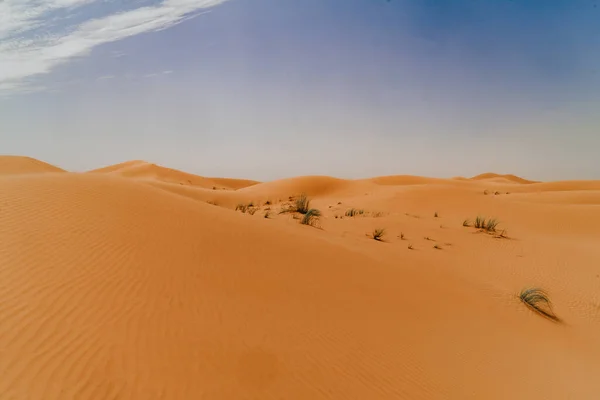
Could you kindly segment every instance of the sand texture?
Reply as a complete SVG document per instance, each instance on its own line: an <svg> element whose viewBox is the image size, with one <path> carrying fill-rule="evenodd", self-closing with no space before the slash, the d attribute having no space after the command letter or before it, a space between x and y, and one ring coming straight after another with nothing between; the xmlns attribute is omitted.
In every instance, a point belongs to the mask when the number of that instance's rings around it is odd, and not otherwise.
<svg viewBox="0 0 600 400"><path fill-rule="evenodd" d="M71 173L33 159L0 156L0 400L109 399L230 399L235 400L370 399L599 399L600 382L600 181L536 182L510 175L485 174L470 178L437 179L398 175L353 181L321 176L299 177L268 182L203 177L137 160L84 173ZM549 294L558 323L539 314L519 301L518 293L525 287L542 287ZM301 216L283 210L304 192L322 214L315 227L300 224ZM462 225L466 218L472 223L478 215L499 219L496 233ZM386 229L382 241L375 241L370 233L379 228ZM345 215L351 208L362 211L353 217Z"/></svg>

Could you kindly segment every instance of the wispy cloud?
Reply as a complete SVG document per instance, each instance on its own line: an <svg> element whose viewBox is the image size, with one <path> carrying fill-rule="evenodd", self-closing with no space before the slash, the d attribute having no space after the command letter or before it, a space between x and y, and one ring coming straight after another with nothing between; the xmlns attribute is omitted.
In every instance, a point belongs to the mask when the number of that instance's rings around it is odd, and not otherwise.
<svg viewBox="0 0 600 400"><path fill-rule="evenodd" d="M167 70L162 72L164 74L171 74L174 72L171 70Z"/></svg>
<svg viewBox="0 0 600 400"><path fill-rule="evenodd" d="M150 74L146 74L145 73L144 78L152 78L158 76L158 74L156 73L148 73Z"/></svg>
<svg viewBox="0 0 600 400"><path fill-rule="evenodd" d="M116 77L113 75L104 75L106 76L101 76L96 78L96 82L97 81L107 80L112 79Z"/></svg>
<svg viewBox="0 0 600 400"><path fill-rule="evenodd" d="M31 91L30 80L36 76L48 73L58 66L78 57L87 55L94 47L144 33L166 29L228 0L164 0L154 5L144 5L148 2L136 2L134 9L128 2L128 8L115 10L112 6L109 14L95 15L75 25L64 23L71 20L68 16L94 5L101 5L108 0L3 0L0 4L0 94ZM57 12L62 16L57 27ZM115 58L125 55L117 52Z"/></svg>

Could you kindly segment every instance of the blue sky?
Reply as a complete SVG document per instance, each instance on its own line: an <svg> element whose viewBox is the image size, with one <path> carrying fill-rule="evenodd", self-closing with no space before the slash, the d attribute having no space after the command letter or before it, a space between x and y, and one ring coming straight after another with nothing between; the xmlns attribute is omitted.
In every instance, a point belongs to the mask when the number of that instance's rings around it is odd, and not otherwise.
<svg viewBox="0 0 600 400"><path fill-rule="evenodd" d="M124 2L115 0L4 0L0 5L0 153L33 156L70 170L81 171L132 159L142 159L202 175L243 177L264 180L300 175L319 174L350 178L392 174L411 174L446 177L486 172L513 173L535 179L600 179L600 5L592 0L497 0L493 1L373 0L177 0Z"/></svg>

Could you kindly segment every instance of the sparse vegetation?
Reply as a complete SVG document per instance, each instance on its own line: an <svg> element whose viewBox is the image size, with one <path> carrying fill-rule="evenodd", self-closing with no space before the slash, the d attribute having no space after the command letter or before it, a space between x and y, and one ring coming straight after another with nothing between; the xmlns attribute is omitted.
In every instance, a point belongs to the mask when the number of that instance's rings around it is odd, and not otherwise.
<svg viewBox="0 0 600 400"><path fill-rule="evenodd" d="M383 237L385 234L385 229L375 229L372 233L372 238L377 241L382 241Z"/></svg>
<svg viewBox="0 0 600 400"><path fill-rule="evenodd" d="M499 234L495 235L496 238L500 238L505 239L509 237L506 234L506 229L503 229Z"/></svg>
<svg viewBox="0 0 600 400"><path fill-rule="evenodd" d="M433 247L435 249L440 250L443 248L437 244L436 243Z"/></svg>
<svg viewBox="0 0 600 400"><path fill-rule="evenodd" d="M381 217L382 217L384 213L382 212L373 212L372 211L371 216L376 218Z"/></svg>
<svg viewBox="0 0 600 400"><path fill-rule="evenodd" d="M427 236L425 237L424 238L424 239L430 241L432 241L435 240Z"/></svg>
<svg viewBox="0 0 600 400"><path fill-rule="evenodd" d="M249 207L247 211L249 215L254 215L258 209L259 208Z"/></svg>
<svg viewBox="0 0 600 400"><path fill-rule="evenodd" d="M296 212L303 214L307 214L310 209L310 201L306 195L307 194L302 194L299 198L295 200L295 208Z"/></svg>
<svg viewBox="0 0 600 400"><path fill-rule="evenodd" d="M439 216L437 210L434 214L434 218L438 218Z"/></svg>
<svg viewBox="0 0 600 400"><path fill-rule="evenodd" d="M413 245L411 244L409 244L408 247L409 250L413 250Z"/></svg>
<svg viewBox="0 0 600 400"><path fill-rule="evenodd" d="M547 293L542 289L538 288L528 288L522 290L519 295L520 300L533 311L547 318L556 322L559 322L560 320L553 311L551 302L549 298Z"/></svg>
<svg viewBox="0 0 600 400"><path fill-rule="evenodd" d="M300 223L304 225L315 226L317 223L321 214L321 212L317 209L309 209L304 215L300 222Z"/></svg>
<svg viewBox="0 0 600 400"><path fill-rule="evenodd" d="M271 201L269 200L268 200L263 204L267 206L271 205Z"/></svg>
<svg viewBox="0 0 600 400"><path fill-rule="evenodd" d="M242 212L242 213L246 213L247 209L248 209L248 205L240 203L240 204L237 205L235 210L238 211L238 210Z"/></svg>
<svg viewBox="0 0 600 400"><path fill-rule="evenodd" d="M270 211L267 210L264 214L264 218L267 219L270 217Z"/></svg>
<svg viewBox="0 0 600 400"><path fill-rule="evenodd" d="M500 222L493 218L487 219L486 218L481 216L477 216L475 220L474 226L475 228L484 230L490 232L495 232L496 228L499 223Z"/></svg>
<svg viewBox="0 0 600 400"><path fill-rule="evenodd" d="M501 192L497 191L493 194L496 195L500 195L500 193Z"/></svg>
<svg viewBox="0 0 600 400"><path fill-rule="evenodd" d="M471 225L471 221L469 219L465 219L463 222L463 227L470 227Z"/></svg>
<svg viewBox="0 0 600 400"><path fill-rule="evenodd" d="M353 217L357 215L363 215L365 210L352 208L348 210L347 210L344 216Z"/></svg>
<svg viewBox="0 0 600 400"><path fill-rule="evenodd" d="M486 195L490 194L489 193L489 191L488 190L484 190L483 194Z"/></svg>
<svg viewBox="0 0 600 400"><path fill-rule="evenodd" d="M405 238L405 236L403 232L401 232L400 237L401 240L404 240Z"/></svg>
<svg viewBox="0 0 600 400"><path fill-rule="evenodd" d="M306 214L310 209L310 200L304 193L294 200L294 198L290 196L288 201L293 201L293 204L289 204L281 208L280 214L285 213L295 213Z"/></svg>

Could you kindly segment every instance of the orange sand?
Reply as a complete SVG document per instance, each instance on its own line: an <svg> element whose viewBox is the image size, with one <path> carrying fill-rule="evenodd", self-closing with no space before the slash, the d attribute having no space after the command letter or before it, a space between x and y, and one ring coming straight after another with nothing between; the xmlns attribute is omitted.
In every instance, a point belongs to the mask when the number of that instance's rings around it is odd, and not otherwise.
<svg viewBox="0 0 600 400"><path fill-rule="evenodd" d="M600 382L600 181L531 183L518 177L496 175L471 179L440 179L400 176L351 181L325 177L302 177L263 183L201 177L143 162L130 162L88 173L54 173L62 170L32 159L0 157L0 399L357 399L598 399ZM541 286L549 292L562 323L554 323L530 311L515 295L526 286ZM278 214L290 197L305 191L322 212L321 229L301 225L291 214ZM462 225L463 220L480 214L499 218L508 238L497 238ZM261 207L254 215L233 211L240 202L253 202ZM377 242L366 235L376 228L386 228L385 242ZM354 219L343 215L351 206L367 211Z"/></svg>

